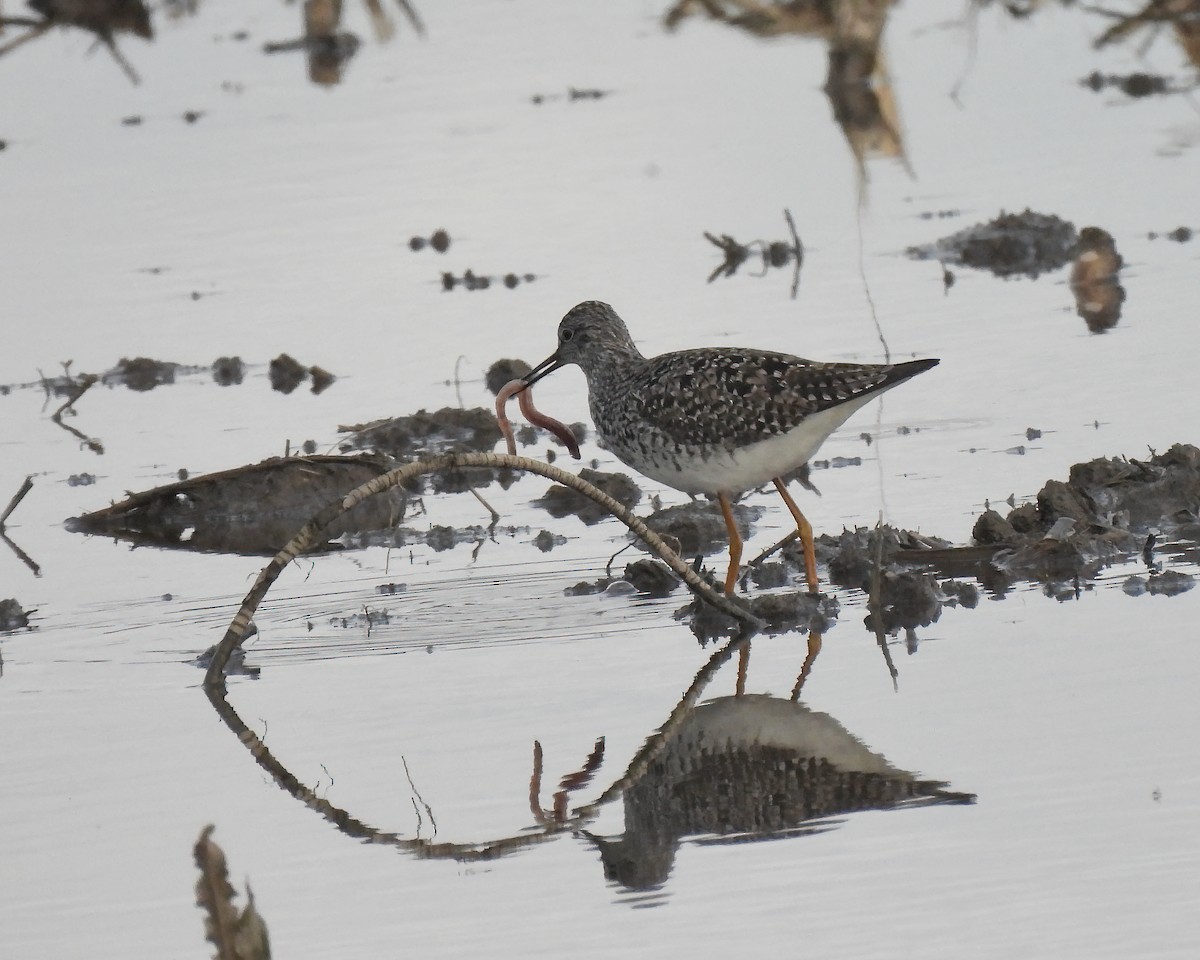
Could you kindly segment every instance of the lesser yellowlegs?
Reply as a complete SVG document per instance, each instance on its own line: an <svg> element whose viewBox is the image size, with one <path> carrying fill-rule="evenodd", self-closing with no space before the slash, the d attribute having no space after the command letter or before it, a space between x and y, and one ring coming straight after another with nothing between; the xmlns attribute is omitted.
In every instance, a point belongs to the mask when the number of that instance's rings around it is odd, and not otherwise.
<svg viewBox="0 0 1200 960"><path fill-rule="evenodd" d="M558 325L558 350L523 378L528 387L563 365L579 364L588 382L590 416L604 445L628 466L650 478L687 493L716 496L729 533L731 555L724 590L732 594L739 570L743 542L733 518L730 498L772 481L794 518L803 547L808 588L815 593L818 587L811 526L787 490L782 477L805 463L833 431L873 397L938 364L937 358L890 364L821 363L781 353L720 347L679 351L648 358L637 349L624 322L607 303L588 301L571 308Z"/></svg>

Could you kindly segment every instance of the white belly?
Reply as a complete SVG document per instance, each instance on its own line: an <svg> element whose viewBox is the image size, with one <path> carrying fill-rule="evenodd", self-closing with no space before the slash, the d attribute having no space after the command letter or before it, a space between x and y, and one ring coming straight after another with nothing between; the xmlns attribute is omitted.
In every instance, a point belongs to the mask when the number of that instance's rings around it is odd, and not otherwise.
<svg viewBox="0 0 1200 960"><path fill-rule="evenodd" d="M696 494L739 493L759 487L807 462L827 437L854 413L878 394L872 394L851 400L812 415L790 431L734 450L718 449L706 456L680 457L678 464L669 459L636 465L639 472L678 490Z"/></svg>

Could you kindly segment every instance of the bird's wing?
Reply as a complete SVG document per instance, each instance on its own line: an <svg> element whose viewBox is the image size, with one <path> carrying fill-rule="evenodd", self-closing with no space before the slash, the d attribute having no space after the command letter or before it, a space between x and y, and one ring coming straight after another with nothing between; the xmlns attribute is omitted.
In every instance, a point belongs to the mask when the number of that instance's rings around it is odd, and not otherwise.
<svg viewBox="0 0 1200 960"><path fill-rule="evenodd" d="M735 446L787 432L813 413L882 389L901 379L892 375L898 368L891 365L820 363L784 354L743 350L687 350L651 358L628 388L638 414L674 440L685 445Z"/></svg>

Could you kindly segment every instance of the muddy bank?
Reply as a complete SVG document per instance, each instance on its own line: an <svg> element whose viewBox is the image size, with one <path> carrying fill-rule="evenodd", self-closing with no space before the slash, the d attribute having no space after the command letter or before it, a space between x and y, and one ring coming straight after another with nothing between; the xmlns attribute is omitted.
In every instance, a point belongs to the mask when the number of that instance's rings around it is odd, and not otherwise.
<svg viewBox="0 0 1200 960"><path fill-rule="evenodd" d="M1140 556L1147 573L1124 581L1127 595L1173 596L1191 589L1196 581L1190 574L1166 569L1156 555L1200 560L1200 449L1184 443L1147 459L1101 458L1072 466L1067 481L1048 480L1033 502L1015 507L1005 516L989 508L976 521L971 544L957 545L945 539L884 526L820 535L814 540L818 566L831 585L863 592L869 599L864 625L870 632L892 635L935 624L945 607L975 608L983 591L999 600L1021 582L1038 583L1049 598L1070 599L1091 588L1103 568ZM833 597L784 590L747 597L748 608L767 624L766 633L793 630L823 632L837 618L838 606ZM803 582L804 566L798 543L790 541L774 557L749 565L739 583L743 592L751 581L759 589L783 588ZM702 642L736 634L741 625L695 600L677 612ZM664 595L662 580L628 568L624 578L633 593ZM711 504L699 503L669 509L699 520L715 510ZM707 544L719 567L725 550L723 522ZM611 579L571 593L614 591ZM713 583L720 571L708 573Z"/></svg>

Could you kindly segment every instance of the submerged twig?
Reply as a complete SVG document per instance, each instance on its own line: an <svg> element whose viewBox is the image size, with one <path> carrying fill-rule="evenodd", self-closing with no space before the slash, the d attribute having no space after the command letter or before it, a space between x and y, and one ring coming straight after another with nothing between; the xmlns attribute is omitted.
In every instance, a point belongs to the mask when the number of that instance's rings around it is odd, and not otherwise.
<svg viewBox="0 0 1200 960"><path fill-rule="evenodd" d="M417 805L418 801L428 817L433 829L432 836L436 836L438 831L436 820L431 807L424 799L421 795L414 782L405 757L401 756L403 766L412 794L412 800L414 808L420 821L420 814Z"/></svg>
<svg viewBox="0 0 1200 960"><path fill-rule="evenodd" d="M35 576L40 577L41 573L39 565L34 561L15 543L4 532L0 532L0 538L32 572Z"/></svg>
<svg viewBox="0 0 1200 960"><path fill-rule="evenodd" d="M408 0L397 0L397 4L406 17L418 36L425 36L425 31L424 24L415 8Z"/></svg>
<svg viewBox="0 0 1200 960"><path fill-rule="evenodd" d="M476 488L472 486L469 491L489 513L491 517L491 523L489 527L489 532L493 530L502 517L479 492Z"/></svg>
<svg viewBox="0 0 1200 960"><path fill-rule="evenodd" d="M86 374L80 378L76 388L68 398L50 417L52 421L65 430L80 439L87 448L100 455L104 453L103 445L99 440L88 436L81 431L63 422L62 417L65 412L71 409L87 390L96 383L99 378L93 374Z"/></svg>
<svg viewBox="0 0 1200 960"><path fill-rule="evenodd" d="M19 547L6 534L6 522L15 509L33 487L32 475L26 477L0 516L0 540L4 541L20 560L28 566L35 576L40 576L40 567Z"/></svg>
<svg viewBox="0 0 1200 960"><path fill-rule="evenodd" d="M18 490L11 499L7 506L0 515L0 532L4 531L6 521L18 505L33 487L32 475L28 475L24 480Z"/></svg>
<svg viewBox="0 0 1200 960"><path fill-rule="evenodd" d="M449 453L405 465L367 482L321 510L283 547L260 573L217 648L206 674L205 686L220 688L224 686L224 667L233 651L240 645L254 613L274 582L294 559L317 543L321 532L340 516L365 500L418 476L467 466L514 469L536 473L570 488L594 501L624 524L679 576L698 597L741 623L745 629L760 629L764 623L737 602L708 583L641 520L619 502L579 476L549 464L523 457L491 453Z"/></svg>
<svg viewBox="0 0 1200 960"><path fill-rule="evenodd" d="M875 551L871 571L870 587L867 606L876 639L891 677L894 690L898 691L898 671L891 656L883 623L882 588L883 520L880 514L875 530Z"/></svg>

